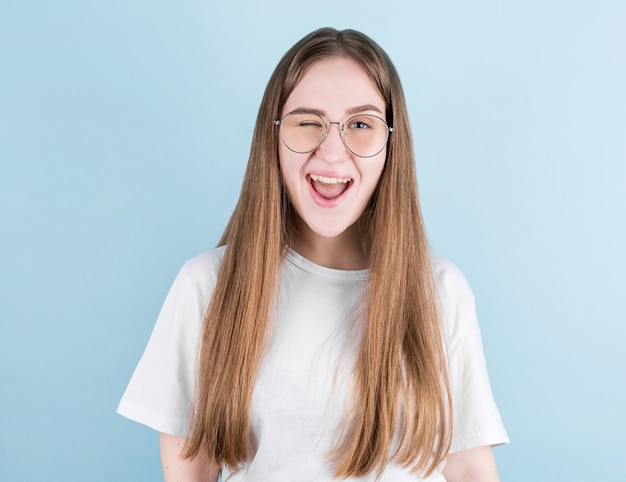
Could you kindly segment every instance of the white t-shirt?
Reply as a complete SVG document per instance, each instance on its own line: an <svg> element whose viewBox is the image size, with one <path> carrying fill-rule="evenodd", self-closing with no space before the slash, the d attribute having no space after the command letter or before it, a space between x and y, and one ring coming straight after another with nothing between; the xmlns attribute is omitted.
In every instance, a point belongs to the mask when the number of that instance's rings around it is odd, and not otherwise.
<svg viewBox="0 0 626 482"><path fill-rule="evenodd" d="M271 330L270 343L254 388L251 409L251 421L257 452L252 460L235 473L223 469L223 481L242 481L304 482L333 480L328 454L335 441L351 386L350 371L355 343L349 343L358 337L358 302L368 275L367 270L348 271L325 268L316 264L289 250L282 265L277 309ZM118 413L161 432L184 437L188 432L194 396L195 373L201 327L225 248L218 248L190 260L182 267L169 292L147 346L119 405ZM454 411L454 434L451 452L482 446L508 443L508 438L492 395L485 363L472 293L462 273L449 261L434 256L433 264L447 342ZM444 482L443 475L437 473L426 479L390 463L379 480L386 482L422 481ZM375 475L347 480L374 481Z"/></svg>

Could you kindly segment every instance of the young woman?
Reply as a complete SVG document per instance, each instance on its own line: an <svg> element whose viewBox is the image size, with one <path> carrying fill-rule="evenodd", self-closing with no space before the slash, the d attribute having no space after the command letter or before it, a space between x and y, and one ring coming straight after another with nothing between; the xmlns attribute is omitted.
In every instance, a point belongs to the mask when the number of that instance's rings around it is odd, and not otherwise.
<svg viewBox="0 0 626 482"><path fill-rule="evenodd" d="M429 252L418 203L411 136L401 84L391 61L378 45L358 31L322 29L307 35L287 52L272 75L261 104L240 199L217 248L185 263L166 299L145 352L120 403L119 413L159 430L165 481L216 481L220 472L224 481L329 481L337 479L391 481L498 481L498 475L490 446L508 442L489 385L471 291L457 267Z"/></svg>

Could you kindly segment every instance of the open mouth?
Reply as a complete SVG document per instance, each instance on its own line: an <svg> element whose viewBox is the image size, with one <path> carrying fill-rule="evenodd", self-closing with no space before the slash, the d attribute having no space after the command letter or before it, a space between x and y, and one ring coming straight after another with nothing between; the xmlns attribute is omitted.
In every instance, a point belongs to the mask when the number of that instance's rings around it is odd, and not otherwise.
<svg viewBox="0 0 626 482"><path fill-rule="evenodd" d="M309 181L313 189L318 195L327 200L331 200L340 196L348 190L353 181L351 178L343 178L327 177L314 174L309 174Z"/></svg>

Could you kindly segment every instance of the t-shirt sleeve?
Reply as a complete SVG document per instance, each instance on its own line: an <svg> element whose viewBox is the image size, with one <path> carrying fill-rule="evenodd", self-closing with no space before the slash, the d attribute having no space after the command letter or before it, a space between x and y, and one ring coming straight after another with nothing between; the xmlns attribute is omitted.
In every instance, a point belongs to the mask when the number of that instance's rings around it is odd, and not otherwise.
<svg viewBox="0 0 626 482"><path fill-rule="evenodd" d="M435 269L444 329L447 341L450 380L453 409L453 437L451 453L487 445L496 445L508 443L509 439L506 432L493 396L488 374L476 312L474 296L464 276L456 266L448 261L438 258L435 264Z"/></svg>
<svg viewBox="0 0 626 482"><path fill-rule="evenodd" d="M167 295L145 350L135 370L118 407L118 413L130 419L148 426L160 432L180 436L186 436L190 425L193 408L198 350L202 324L208 304L211 280L211 273L202 267L206 265L206 260L197 258L185 264L178 274Z"/></svg>

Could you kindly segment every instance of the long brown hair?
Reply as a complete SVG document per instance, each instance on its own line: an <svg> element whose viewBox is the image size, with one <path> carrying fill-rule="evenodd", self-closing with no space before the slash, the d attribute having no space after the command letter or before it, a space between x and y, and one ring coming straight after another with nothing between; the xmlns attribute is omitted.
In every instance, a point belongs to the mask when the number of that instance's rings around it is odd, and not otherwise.
<svg viewBox="0 0 626 482"><path fill-rule="evenodd" d="M362 336L355 363L352 404L344 419L344 425L329 456L337 477L360 476L370 472L382 472L389 461L429 475L447 455L451 439L451 405L443 342L425 232L419 207L411 137L403 92L397 72L385 52L367 36L355 31L324 28L307 35L286 53L271 76L260 107L240 198L219 244L227 247L204 323L199 360L195 414L185 449L186 457L194 457L201 451L218 464L234 468L254 456L249 414L252 392L266 348L268 329L276 298L279 269L287 246L295 234L295 214L282 182L278 160L278 133L273 121L280 118L285 102L308 67L315 62L333 56L342 56L357 62L370 77L386 102L387 123L394 128L388 144L386 164L367 215L365 240L368 246L370 279L367 288L362 322Z"/></svg>

